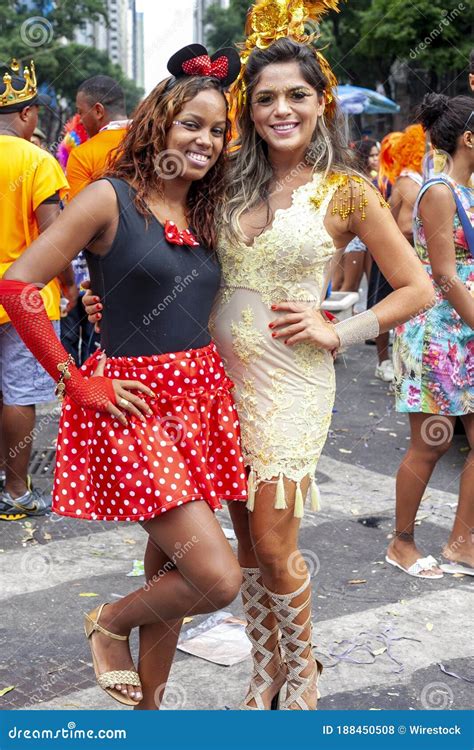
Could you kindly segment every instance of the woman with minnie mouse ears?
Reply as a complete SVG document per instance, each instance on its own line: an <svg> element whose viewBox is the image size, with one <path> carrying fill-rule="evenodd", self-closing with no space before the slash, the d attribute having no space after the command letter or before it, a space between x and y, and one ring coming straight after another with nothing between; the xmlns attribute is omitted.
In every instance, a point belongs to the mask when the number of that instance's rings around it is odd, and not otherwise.
<svg viewBox="0 0 474 750"><path fill-rule="evenodd" d="M61 515L90 520L139 522L149 535L144 565L148 584L112 604L103 604L85 616L84 627L90 643L98 684L115 700L133 706L142 702L143 690L127 641L132 628L141 626L141 668L144 655L157 647L171 663L176 641L173 631L186 615L209 613L229 604L237 595L241 582L241 570L214 514L222 500L246 501L246 478L240 448L239 426L228 377L208 332L208 318L220 281L220 268L215 257L216 235L213 213L221 202L229 126L225 89L241 71L238 53L228 48L209 58L206 48L193 44L175 54L169 62L170 77L158 84L137 108L119 154L106 176L84 189L56 220L8 270L0 283L0 299L22 339L57 382L57 395L63 399L53 494L53 510ZM101 328L102 352L97 352L79 369L56 338L38 290L63 271L85 246L92 284L106 302ZM156 708L154 675L144 670L145 708ZM154 626L169 623L160 644ZM166 651L166 631L171 633L170 647Z"/></svg>

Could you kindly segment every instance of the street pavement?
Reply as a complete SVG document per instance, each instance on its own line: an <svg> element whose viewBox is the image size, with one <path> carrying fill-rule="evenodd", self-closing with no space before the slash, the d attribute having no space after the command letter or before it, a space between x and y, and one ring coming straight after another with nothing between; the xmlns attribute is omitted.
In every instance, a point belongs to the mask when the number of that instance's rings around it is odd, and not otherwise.
<svg viewBox="0 0 474 750"><path fill-rule="evenodd" d="M395 412L390 387L374 378L375 349L361 344L337 360L338 389L333 424L317 473L323 508L316 514L307 508L301 531L301 547L312 576L314 643L325 668L321 681L320 709L472 709L473 649L473 578L448 576L432 581L411 578L384 563L385 551L393 529L395 472L408 445L408 418ZM138 525L91 522L51 516L28 521L0 522L0 689L15 686L0 699L0 709L93 709L129 710L114 702L95 685L89 648L82 631L82 613L100 602L126 595L145 580L126 576L135 560L143 556L146 535ZM169 710L236 708L247 687L250 660L225 668L178 651L164 705ZM462 464L466 454L465 437L455 436L452 449L440 462L420 508L417 538L425 554L439 555L453 519ZM47 407L38 413L33 468L35 485L50 488L56 420ZM218 514L223 527L232 527L226 509ZM240 600L225 609L243 617ZM193 627L204 618L196 617L188 627ZM131 642L136 654L136 635ZM97 597L81 597L86 592Z"/></svg>

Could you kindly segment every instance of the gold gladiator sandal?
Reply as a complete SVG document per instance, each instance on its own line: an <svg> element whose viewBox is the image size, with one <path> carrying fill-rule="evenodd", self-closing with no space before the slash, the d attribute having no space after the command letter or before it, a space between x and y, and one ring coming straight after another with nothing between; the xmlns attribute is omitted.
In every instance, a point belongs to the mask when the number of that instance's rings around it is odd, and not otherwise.
<svg viewBox="0 0 474 750"><path fill-rule="evenodd" d="M286 671L282 663L282 676L276 679L267 672L267 667L275 659L275 651L267 649L266 645L270 637L278 632L278 624L275 629L268 629L263 623L266 618L271 611L268 607L268 594L262 583L261 574L259 568L242 568L243 580L241 591L243 603L247 621L246 633L252 645L253 672L248 693L240 706L240 710L266 710L263 700L262 695L275 684L279 684L279 688L272 699L270 709L275 710L278 705L280 691L285 682ZM281 652L278 645L278 650L281 658Z"/></svg>
<svg viewBox="0 0 474 750"><path fill-rule="evenodd" d="M90 645L95 673L98 685L114 699L119 702L126 705L135 706L140 702L124 695L114 687L117 684L137 686L141 692L141 684L139 676L136 671L124 670L112 671L99 674L97 661L94 652L91 637L94 632L99 632L111 638L118 640L127 641L129 637L112 633L99 624L99 620L106 602L85 615L84 620L84 628L86 636L90 641Z"/></svg>
<svg viewBox="0 0 474 750"><path fill-rule="evenodd" d="M301 587L294 592L287 594L278 594L267 590L273 611L278 621L281 634L281 645L287 670L286 697L277 707L281 710L311 710L304 696L308 691L316 692L316 698L319 699L318 681L323 669L322 664L314 658L314 667L308 675L301 675L308 667L312 653L311 598L310 578L307 578ZM293 606L292 602L303 594L309 588L308 595L304 602L297 606ZM308 611L308 615L302 624L297 621L301 613Z"/></svg>

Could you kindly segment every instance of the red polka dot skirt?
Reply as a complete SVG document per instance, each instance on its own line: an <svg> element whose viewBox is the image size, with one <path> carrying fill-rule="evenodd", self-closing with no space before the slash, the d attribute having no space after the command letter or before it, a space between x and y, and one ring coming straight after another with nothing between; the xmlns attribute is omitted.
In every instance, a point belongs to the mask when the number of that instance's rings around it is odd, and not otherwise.
<svg viewBox="0 0 474 750"><path fill-rule="evenodd" d="M68 398L64 399L59 428L52 509L58 514L91 520L142 521L152 518L187 502L204 499L213 510L221 508L221 500L246 500L246 476L240 448L240 428L231 390L233 384L227 377L215 346L211 344L204 348L153 356L108 358L104 376L119 379L140 380L158 395L156 399L140 394L153 410L153 416L146 416L146 423L131 415L128 426L123 426L111 415L81 408ZM85 376L91 376L97 367L100 352L96 352L81 368Z"/></svg>

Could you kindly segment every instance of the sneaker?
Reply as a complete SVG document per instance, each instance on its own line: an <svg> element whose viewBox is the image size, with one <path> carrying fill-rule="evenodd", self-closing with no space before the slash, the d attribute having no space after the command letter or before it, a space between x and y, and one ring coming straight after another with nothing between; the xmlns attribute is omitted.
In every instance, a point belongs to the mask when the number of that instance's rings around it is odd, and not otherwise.
<svg viewBox="0 0 474 750"><path fill-rule="evenodd" d="M0 498L0 515L5 517L12 516L16 516L22 514L29 516L41 516L50 512L51 508L51 498L47 499L38 489L33 489L27 491L23 496L13 499L9 493L3 492Z"/></svg>
<svg viewBox="0 0 474 750"><path fill-rule="evenodd" d="M393 366L392 361L388 359L377 365L375 372L375 376L385 382L393 382L394 378L394 370Z"/></svg>

